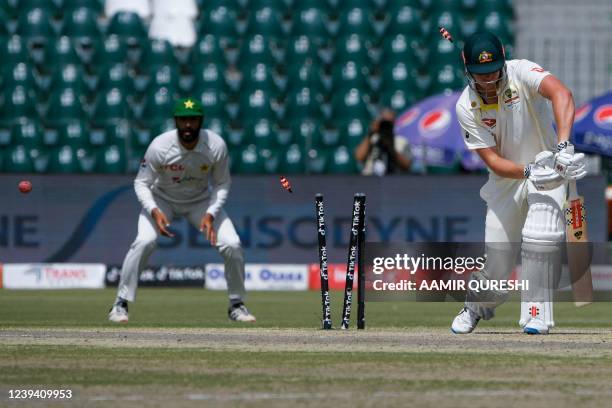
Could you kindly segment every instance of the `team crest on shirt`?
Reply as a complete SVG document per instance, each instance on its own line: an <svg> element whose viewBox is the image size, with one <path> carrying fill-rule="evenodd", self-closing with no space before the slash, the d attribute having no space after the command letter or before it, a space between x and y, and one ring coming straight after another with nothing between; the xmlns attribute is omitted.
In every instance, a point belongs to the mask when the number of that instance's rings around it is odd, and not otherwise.
<svg viewBox="0 0 612 408"><path fill-rule="evenodd" d="M503 95L503 102L506 109L508 109L513 110L517 108L520 101L520 98L517 90L511 87L509 87L504 90Z"/></svg>

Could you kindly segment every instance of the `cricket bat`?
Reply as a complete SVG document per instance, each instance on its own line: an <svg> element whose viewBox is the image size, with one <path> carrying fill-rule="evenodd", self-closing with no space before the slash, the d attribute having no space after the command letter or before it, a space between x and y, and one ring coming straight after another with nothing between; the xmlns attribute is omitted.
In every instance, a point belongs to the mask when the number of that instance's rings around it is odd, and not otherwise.
<svg viewBox="0 0 612 408"><path fill-rule="evenodd" d="M564 206L564 212L566 227L567 255L575 306L579 307L591 304L593 300L593 290L590 266L590 251L588 241L586 214L583 197L578 195L575 179L569 182L569 193L568 198Z"/></svg>

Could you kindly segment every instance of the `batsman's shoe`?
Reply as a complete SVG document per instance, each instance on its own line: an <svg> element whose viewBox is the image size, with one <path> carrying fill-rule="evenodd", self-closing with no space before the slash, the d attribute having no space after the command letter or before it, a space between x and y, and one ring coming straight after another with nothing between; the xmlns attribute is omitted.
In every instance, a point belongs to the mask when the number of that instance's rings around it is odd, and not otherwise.
<svg viewBox="0 0 612 408"><path fill-rule="evenodd" d="M549 333L548 325L541 319L536 317L530 319L524 327L523 330L524 333L532 335L544 335Z"/></svg>
<svg viewBox="0 0 612 408"><path fill-rule="evenodd" d="M456 334L467 334L472 332L476 326L480 319L480 317L475 313L468 308L464 307L455 318L451 326L451 331Z"/></svg>
<svg viewBox="0 0 612 408"><path fill-rule="evenodd" d="M240 322L255 322L256 320L255 316L250 313L244 304L240 303L231 307L228 311L228 315L230 320Z"/></svg>
<svg viewBox="0 0 612 408"><path fill-rule="evenodd" d="M119 323L127 323L129 319L128 318L128 311L127 304L115 304L111 309L108 315L108 320L112 322Z"/></svg>

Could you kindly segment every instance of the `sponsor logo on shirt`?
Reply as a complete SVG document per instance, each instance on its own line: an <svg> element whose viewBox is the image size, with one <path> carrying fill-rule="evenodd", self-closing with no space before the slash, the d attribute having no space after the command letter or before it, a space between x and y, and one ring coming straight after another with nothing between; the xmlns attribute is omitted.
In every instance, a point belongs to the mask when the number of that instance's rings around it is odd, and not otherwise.
<svg viewBox="0 0 612 408"><path fill-rule="evenodd" d="M483 119L482 120L483 124L488 127L491 128L495 127L496 123L496 119L494 118L485 118Z"/></svg>
<svg viewBox="0 0 612 408"><path fill-rule="evenodd" d="M185 169L183 165L182 164L178 164L174 163L176 164L171 164L163 165L162 168L163 170L170 171L184 171Z"/></svg>
<svg viewBox="0 0 612 408"><path fill-rule="evenodd" d="M531 69L531 71L541 73L545 72L546 71L542 68L538 67L535 67Z"/></svg>
<svg viewBox="0 0 612 408"><path fill-rule="evenodd" d="M504 106L508 109L515 109L520 101L520 99L519 95L517 91L511 87L509 87L504 91L503 96L503 100Z"/></svg>

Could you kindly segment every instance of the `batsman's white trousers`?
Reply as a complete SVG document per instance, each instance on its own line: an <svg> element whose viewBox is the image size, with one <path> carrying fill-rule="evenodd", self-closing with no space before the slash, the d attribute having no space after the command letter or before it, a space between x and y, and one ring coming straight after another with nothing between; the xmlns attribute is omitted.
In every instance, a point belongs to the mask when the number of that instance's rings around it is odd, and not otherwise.
<svg viewBox="0 0 612 408"><path fill-rule="evenodd" d="M135 300L139 274L146 265L149 258L157 246L157 241L160 235L153 218L143 209L139 215L137 237L130 247L123 263L118 290L118 296L131 302ZM244 255L240 239L234 227L232 222L222 208L214 221L214 225L217 235L217 241L216 248L224 260L226 278L230 303L238 302L245 297L244 281L245 277L244 260ZM170 223L175 217L184 216L199 231L201 221L209 205L208 200L187 204L177 204L168 202L155 195L156 206L166 215Z"/></svg>

